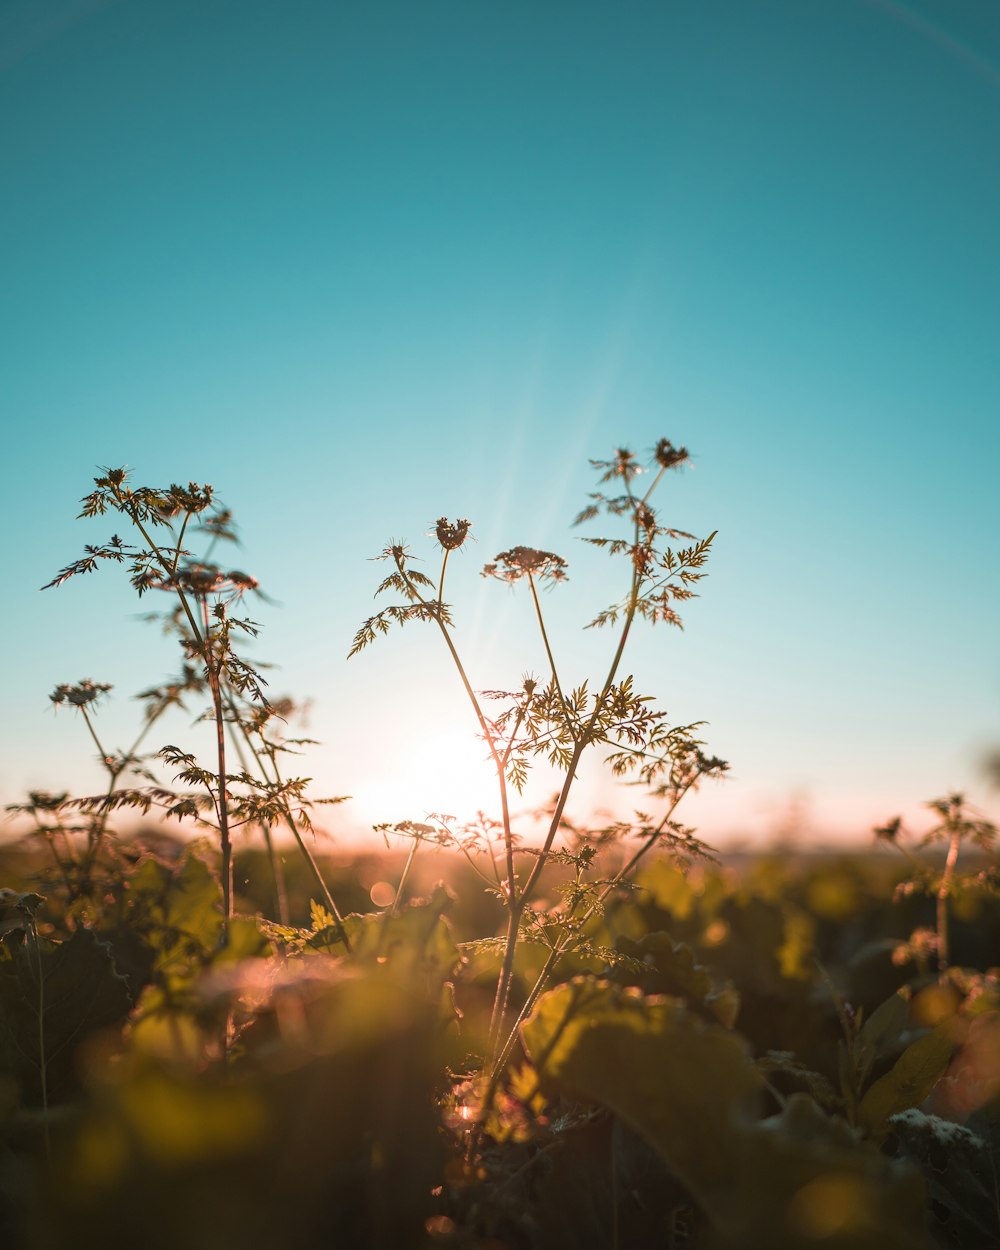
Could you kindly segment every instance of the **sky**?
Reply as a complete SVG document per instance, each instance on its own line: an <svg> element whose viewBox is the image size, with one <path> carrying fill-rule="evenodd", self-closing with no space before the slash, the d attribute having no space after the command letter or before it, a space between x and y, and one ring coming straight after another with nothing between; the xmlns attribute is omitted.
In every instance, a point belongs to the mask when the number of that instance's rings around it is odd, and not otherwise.
<svg viewBox="0 0 1000 1250"><path fill-rule="evenodd" d="M560 552L570 577L542 600L566 684L601 678L616 638L580 627L620 593L612 565L570 527L595 479L588 463L623 445L645 456L661 436L690 448L693 466L671 476L661 497L664 522L718 540L684 630L637 629L624 668L676 723L702 722L707 747L732 763L729 781L688 799L682 817L715 843L864 838L872 824L901 811L925 829L920 803L958 788L1000 818L980 761L1000 740L1000 681L997 459L1000 452L1000 6L980 0L639 0L615 6L583 0L342 0L5 0L0 5L0 390L5 671L0 800L14 803L29 789L95 791L101 776L80 718L48 702L55 684L89 678L115 685L98 725L109 745L126 747L140 713L130 696L179 668L175 646L137 618L144 609L114 568L39 594L56 571L116 527L75 517L100 467L128 465L135 483L211 482L242 526L236 563L257 577L270 598L250 603L272 691L310 701L305 733L321 741L299 763L318 793L354 796L323 819L338 838L374 838L371 824L492 806L494 795L460 684L433 629L411 625L349 661L346 654L384 568L370 561L392 537L436 568L430 531L437 516L471 518L476 543L459 553L449 575L459 645L476 688L510 688L546 664L525 596L478 575L482 564L517 543ZM612 792L597 771L582 776L575 816L645 804L637 791ZM184 716L163 727L163 742L199 740Z"/></svg>

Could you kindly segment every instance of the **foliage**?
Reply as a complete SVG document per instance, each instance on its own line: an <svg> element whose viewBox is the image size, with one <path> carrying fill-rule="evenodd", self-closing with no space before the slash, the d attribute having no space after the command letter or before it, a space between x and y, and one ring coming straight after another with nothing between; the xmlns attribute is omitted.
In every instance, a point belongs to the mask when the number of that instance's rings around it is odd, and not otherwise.
<svg viewBox="0 0 1000 1250"><path fill-rule="evenodd" d="M464 825L443 814L378 828L408 847L379 866L398 883L385 907L338 909L328 883L337 873L302 841L314 809L305 778L286 775L285 758L299 744L279 729L292 704L266 696L263 680L235 644L258 627L232 613L254 579L212 562L212 549L235 532L210 487L131 488L124 470L105 471L84 501L84 516L122 515L139 537L90 547L54 581L124 564L136 590L173 596L164 621L181 646L181 674L142 692L143 723L128 749L109 751L98 731L98 710L111 688L93 680L56 685L52 703L79 716L106 777L98 795L33 794L15 811L30 832L0 851L0 1244L31 1250L60 1245L228 1250L248 1246L572 1250L583 1245L680 1250L910 1250L1000 1245L1000 1184L995 1164L1000 1116L1000 922L994 828L956 795L934 802L931 831L909 837L898 819L880 827L873 855L839 859L764 857L722 864L675 815L680 799L726 766L705 752L695 725L676 726L622 667L630 631L639 623L672 623L702 576L711 544L664 525L650 501L664 475L687 462L687 452L662 439L645 465L624 448L596 466L599 484L579 518L625 529L587 542L622 566L624 591L588 623L616 631L605 671L566 683L536 589L570 575L562 556L515 545L486 565L486 576L524 589L549 666L511 691L476 691L454 640L455 609L444 601L448 557L469 539L470 521L440 518L433 529L442 561L435 581L418 570L404 543L389 543L380 594L396 598L357 631L354 655L398 624L429 623L447 649L496 769L497 810ZM569 811L576 770L587 751L601 752L611 776L639 782L649 793L632 819L593 826ZM169 711L192 703L214 732L216 752L206 761L182 743L149 750L145 738ZM511 804L538 759L562 771L562 785L532 843ZM114 822L124 813L161 814L206 836L122 839ZM283 828L304 854L285 880L271 836ZM233 869L233 829L259 833L264 846ZM357 878L339 872L338 897L367 898ZM196 558L184 545L198 532L208 545Z"/></svg>

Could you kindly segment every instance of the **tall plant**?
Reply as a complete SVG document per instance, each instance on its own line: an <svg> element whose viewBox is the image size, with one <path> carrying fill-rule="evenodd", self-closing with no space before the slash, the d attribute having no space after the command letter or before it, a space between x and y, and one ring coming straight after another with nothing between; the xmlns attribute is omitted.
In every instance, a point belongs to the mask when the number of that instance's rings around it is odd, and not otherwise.
<svg viewBox="0 0 1000 1250"><path fill-rule="evenodd" d="M105 793L76 801L61 797L32 807L47 812L71 807L88 814L86 864L93 864L106 837L108 813L117 808L162 809L170 816L189 818L216 831L220 847L224 942L233 913L233 830L242 825L262 828L274 868L279 914L285 909L271 831L275 823L288 827L306 859L325 902L343 933L340 913L302 834L311 828L305 778L284 777L280 754L292 746L273 731L272 722L282 709L267 700L264 677L235 647L239 636L256 636L259 627L252 619L234 614L234 609L259 583L245 572L220 565L212 559L217 542L236 539L231 513L215 503L213 488L192 483L159 488L130 486L126 469L110 469L94 480L96 489L82 500L81 518L116 514L128 521L140 541L128 542L115 533L105 544L87 546L82 557L63 568L43 589L57 586L108 561L126 566L133 586L140 597L153 589L171 594L175 608L165 615L184 652L183 679L145 692L147 722L128 752L109 753L97 734L89 706L111 687L91 682L56 687L52 700L75 706L83 716L109 778ZM136 751L152 724L165 710L193 690L207 694L214 742L213 767L204 767L193 753L169 744L156 755L175 770L175 779L191 789L181 792L159 786ZM199 559L184 545L196 531L209 540L207 550ZM118 783L129 770L151 784L132 788ZM63 843L75 857L72 835L64 829ZM241 767L232 769L231 753Z"/></svg>
<svg viewBox="0 0 1000 1250"><path fill-rule="evenodd" d="M708 851L674 816L679 802L703 777L721 775L726 763L703 752L696 725L673 726L622 670L626 648L636 623L681 625L678 606L694 596L716 534L700 539L662 523L653 501L666 476L689 461L687 450L661 438L646 465L626 449L618 449L609 460L590 462L598 474L598 486L574 523L583 524L603 516L625 532L584 539L624 566L623 594L590 621L588 628L609 628L616 635L607 667L598 682L566 683L538 593L543 586L567 580L567 560L553 552L519 545L499 553L482 571L487 578L524 585L546 658L547 673L544 678L526 677L517 691L476 690L455 641L453 610L444 595L450 556L469 539L470 521L438 519L434 532L441 555L436 581L415 567L408 547L393 541L377 557L391 565L375 596L393 592L400 598L362 623L349 654L354 656L393 626L421 620L435 626L451 658L493 766L497 788L497 821L456 830L447 822L396 825L397 832L453 845L468 855L473 846L486 847L506 919L488 1040L490 1084L494 1086L516 1040L517 1030L562 958L587 946L589 928L613 892L629 881L641 860L657 846L685 859ZM567 807L581 765L590 752L609 747L606 763L616 778L630 777L648 786L656 803L655 814L641 813L601 830L576 829L565 842L559 839L567 827ZM512 813L512 793L523 793L531 763L541 757L563 776L537 846L521 846ZM512 1022L511 999L517 949L524 939L545 943L549 951L538 977ZM548 865L569 864L573 873L560 907L547 912L537 908L540 881ZM592 875L600 844L635 840L615 873L600 880ZM646 489L639 489L642 474L652 474Z"/></svg>

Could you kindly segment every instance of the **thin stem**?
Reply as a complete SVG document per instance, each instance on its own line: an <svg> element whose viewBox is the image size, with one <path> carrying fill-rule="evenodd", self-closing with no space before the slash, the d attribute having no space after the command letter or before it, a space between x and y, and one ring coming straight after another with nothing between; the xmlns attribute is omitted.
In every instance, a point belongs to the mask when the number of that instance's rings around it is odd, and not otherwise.
<svg viewBox="0 0 1000 1250"><path fill-rule="evenodd" d="M638 606L644 574L638 562L633 558L631 581L624 623L615 652L604 683L587 723L579 737L574 736L574 749L546 837L516 902L512 902L512 918L517 924L546 865L559 828L580 759L586 746L591 744L593 732L618 672ZM503 1027L513 968L513 950L509 948L517 939L516 927L508 925L508 945L491 1022L491 1040L495 1046ZM533 582L528 578L554 678L562 698ZM505 1047L500 1057L494 1057L493 1088L498 1077L497 1065L505 1062L512 1043ZM639 518L635 509L634 523L634 546L638 550L640 539ZM641 501L645 504L662 476L662 469ZM626 493L632 498L631 485L626 477L625 482Z"/></svg>
<svg viewBox="0 0 1000 1250"><path fill-rule="evenodd" d="M105 833L110 812L110 804L122 768L115 766L100 740L85 705L81 705L80 710L91 737L97 747L102 764L109 776L109 785L100 813L95 822L88 828L87 849L83 862L82 888L89 891L91 871Z"/></svg>
<svg viewBox="0 0 1000 1250"><path fill-rule="evenodd" d="M212 698L216 736L217 772L217 793L215 797L219 822L223 900L222 944L227 945L233 912L233 876L232 847L229 825L225 732L220 675L222 664L212 653L212 642L207 597L201 596L201 602L206 642L205 647L208 680Z"/></svg>
<svg viewBox="0 0 1000 1250"><path fill-rule="evenodd" d="M504 955L495 993L490 1022L489 1038L491 1065L496 1066L496 1051L502 1035L504 1018L506 1014L513 974L515 954L519 933L521 916L523 912L523 902L518 901L509 905L507 928L505 939Z"/></svg>
<svg viewBox="0 0 1000 1250"><path fill-rule="evenodd" d="M176 575L179 563L184 535L191 516L191 512L186 512L179 533L172 563L173 574Z"/></svg>
<svg viewBox="0 0 1000 1250"><path fill-rule="evenodd" d="M491 861L494 871L494 877L492 881L478 866L468 849L460 844L458 844L459 851L464 856L470 867L476 874L488 887L492 889L495 883L498 887L501 884L495 861L491 856Z"/></svg>
<svg viewBox="0 0 1000 1250"><path fill-rule="evenodd" d="M72 893L72 887L68 863L64 865L57 848L55 830L50 826L43 826L35 814L35 832L44 839L49 848L57 870L68 890ZM73 846L66 832L62 830L64 844L72 862L78 862Z"/></svg>
<svg viewBox="0 0 1000 1250"><path fill-rule="evenodd" d="M579 762L585 746L590 744L593 730L618 671L637 608L641 583L641 574L633 562L632 579L624 624L614 656L600 694L595 702L594 708L582 733L576 743L557 805L547 835L540 853L527 878L522 894L526 899L544 868L556 836ZM635 539L638 544L639 526L635 521Z"/></svg>
<svg viewBox="0 0 1000 1250"><path fill-rule="evenodd" d="M948 899L958 857L962 835L961 830L953 827L951 831L946 862L937 894L937 932L938 970L942 978L946 975L950 959L949 940Z"/></svg>
<svg viewBox="0 0 1000 1250"><path fill-rule="evenodd" d="M91 719L84 704L81 704L79 708L91 737L97 748L101 761L105 768L109 768L107 761L109 757L98 737Z"/></svg>
<svg viewBox="0 0 1000 1250"><path fill-rule="evenodd" d="M661 466L656 476L643 496L640 502L645 506L666 472L665 468ZM632 493L628 483L627 482L626 487L627 492L631 497Z"/></svg>
<svg viewBox="0 0 1000 1250"><path fill-rule="evenodd" d="M289 922L288 902L284 876L274 847L270 826L262 822L261 827L265 843L274 888L276 913L281 924L287 926ZM230 718L228 722L230 739L238 760L243 771L249 773L248 763L244 755L241 742L233 727L240 723L237 708L231 692L227 687L223 692Z"/></svg>
<svg viewBox="0 0 1000 1250"><path fill-rule="evenodd" d="M403 896L403 891L416 855L420 841L419 837L413 837L411 844L397 888L389 914L393 916L398 915L399 909Z"/></svg>
<svg viewBox="0 0 1000 1250"><path fill-rule="evenodd" d="M282 804L282 814L287 827L292 834L323 896L326 906L334 918L339 937L348 952L353 948L341 913L314 857L303 839L301 832L285 800ZM281 774L276 761L272 759L275 782L279 787L283 784ZM260 763L258 754L251 743L251 750ZM249 744L249 737L243 730Z"/></svg>
<svg viewBox="0 0 1000 1250"><path fill-rule="evenodd" d="M508 756L501 757L491 730L440 611L443 600L438 594L438 610L432 612L474 711L493 760L500 794L502 823L508 873L506 891L509 911L507 941L505 955L491 1016L490 1035L498 1037L507 998L513 967L514 951L523 903L519 904L514 869L513 844L505 770L505 760ZM427 608L428 604L408 575L400 554L393 554L396 567L415 600ZM449 552L446 547L443 556L438 590L443 590Z"/></svg>
<svg viewBox="0 0 1000 1250"><path fill-rule="evenodd" d="M286 801L282 801L282 817L298 846L309 867L318 886L328 909L334 917L340 937L349 953L352 947L343 921L343 917L315 860L303 839ZM266 780L271 781L267 768L262 757L242 720L237 715L235 721L262 775ZM276 759L272 755L271 760L274 776L273 784L279 788L283 783ZM235 706L231 700L230 707Z"/></svg>
<svg viewBox="0 0 1000 1250"><path fill-rule="evenodd" d="M38 1027L39 1067L46 1157L49 1161L51 1157L51 1145L48 1109L47 1063L45 1049L44 1015L45 1011L44 974L39 936L36 921L32 918L29 928L35 950L38 981Z"/></svg>
<svg viewBox="0 0 1000 1250"><path fill-rule="evenodd" d="M566 776L560 791L543 845L528 875L521 893L521 898L526 902L544 867L559 829L572 786L575 780L576 771L584 751L589 728L576 743L567 768ZM596 716L596 710L590 722L591 727Z"/></svg>
<svg viewBox="0 0 1000 1250"><path fill-rule="evenodd" d="M531 703L534 695L528 695L523 706L518 709L517 716L501 761L501 765L505 772L515 745L518 732Z"/></svg>
<svg viewBox="0 0 1000 1250"><path fill-rule="evenodd" d="M438 626L471 704L492 757L498 781L501 805L503 830L506 843L510 846L511 840L510 815L504 767L496 746L493 734L469 680L466 671L439 611L432 611L432 616ZM415 599L425 607L429 605L407 574L405 567L399 555L395 555L394 560L397 568ZM448 553L445 549L439 585L443 586ZM508 884L512 899L514 887L512 878Z"/></svg>
<svg viewBox="0 0 1000 1250"><path fill-rule="evenodd" d="M558 675L557 670L548 637L534 580L529 569L527 578L541 635L543 641L553 680L560 699L560 703L567 726L572 737L576 742L576 735L574 727L571 723L567 704Z"/></svg>
<svg viewBox="0 0 1000 1250"><path fill-rule="evenodd" d="M503 1022L512 980L514 953L521 915L547 862L558 831L575 778L577 768L585 748L590 743L593 730L615 678L625 647L638 602L641 579L637 568L633 563L632 580L626 618L616 651L602 689L587 724L579 738L574 738L574 748L544 842L518 897L511 896L511 914L507 938L508 943L498 985L491 1022L491 1043L495 1048L503 1029ZM635 522L635 536L638 543L638 522Z"/></svg>
<svg viewBox="0 0 1000 1250"><path fill-rule="evenodd" d="M559 961L581 941L583 928L602 906L613 891L630 876L639 862L655 845L680 802L700 778L699 772L673 796L670 807L656 827L647 837L637 851L618 871L578 921L574 932L552 949L518 1015L503 1047L494 1058L484 1108L489 1106L499 1084L500 1076L517 1041L519 1028L530 1012ZM566 920L572 919L580 896L571 904Z"/></svg>
<svg viewBox="0 0 1000 1250"><path fill-rule="evenodd" d="M111 811L111 801L117 788L119 779L136 757L136 752L152 726L165 710L165 705L161 705L152 715L148 716L146 722L137 735L128 751L123 754L117 762L112 762L112 757L106 754L100 743L85 707L80 709L102 756L102 761L109 775L108 789L97 822L88 832L88 849L83 863L85 884L89 887L91 869L95 862L105 835Z"/></svg>
<svg viewBox="0 0 1000 1250"><path fill-rule="evenodd" d="M115 487L115 496L120 507L129 517L153 552L162 569L170 579L174 580L176 570L172 567L139 519L134 507L122 494L119 489ZM206 647L206 643L203 637L196 618L183 591L175 582L173 588L182 606L195 639L206 652L206 663L210 662Z"/></svg>

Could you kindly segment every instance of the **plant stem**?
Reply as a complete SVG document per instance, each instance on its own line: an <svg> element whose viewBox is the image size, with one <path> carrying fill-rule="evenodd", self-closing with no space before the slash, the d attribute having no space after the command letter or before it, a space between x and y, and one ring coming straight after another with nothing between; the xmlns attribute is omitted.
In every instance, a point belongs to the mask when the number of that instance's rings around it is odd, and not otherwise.
<svg viewBox="0 0 1000 1250"><path fill-rule="evenodd" d="M508 851L508 861L512 864L512 844L509 806L504 765L496 746L495 739L470 682L463 664L439 610L432 612L474 711L484 739L489 748L497 776L501 805L503 834ZM428 608L428 603L408 576L402 560L397 554L394 558L397 569L415 600ZM448 552L445 548L439 585L443 589ZM514 877L510 875L508 881L508 898L513 901L515 893ZM439 596L438 602L439 608L442 601Z"/></svg>
<svg viewBox="0 0 1000 1250"><path fill-rule="evenodd" d="M560 703L566 722L575 743L576 739L575 727L571 725L569 712L558 675L555 662L550 645L534 580L529 569L527 577L539 627L554 684L559 695Z"/></svg>
<svg viewBox="0 0 1000 1250"><path fill-rule="evenodd" d="M91 719L88 713L85 705L81 702L80 710L88 730L93 741L97 748L102 765L106 768L110 767L107 762L109 757L98 737Z"/></svg>
<svg viewBox="0 0 1000 1250"><path fill-rule="evenodd" d="M289 809L287 802L282 802L282 817L306 861L319 888L327 908L334 917L340 937L349 953L351 949L351 944L343 921L343 917L312 854L302 838L301 833ZM229 704L244 740L254 759L262 776L267 780L271 781L267 768L262 757L242 720L236 714L235 705L232 700L231 692L227 692L230 700ZM282 786L282 778L276 760L271 760L274 776L273 785Z"/></svg>
<svg viewBox="0 0 1000 1250"><path fill-rule="evenodd" d="M947 972L950 956L949 941L948 899L958 857L962 835L960 828L952 827L945 866L937 894L937 945L939 974L943 979Z"/></svg>
<svg viewBox="0 0 1000 1250"><path fill-rule="evenodd" d="M274 888L276 913L281 924L287 926L289 922L288 902L284 876L274 846L270 827L267 823L261 825ZM231 741L243 772L250 772L243 752L241 742L235 731L236 726L243 728L239 720L238 711L230 689L226 688L224 692L225 701L230 716L229 725Z"/></svg>
<svg viewBox="0 0 1000 1250"><path fill-rule="evenodd" d="M333 916L338 929L338 935L349 953L352 948L342 914L338 907L315 859L305 842L286 801L282 805L283 817L287 827L292 834L316 881L328 909ZM276 783L280 787L283 782L276 760L271 760ZM251 749L259 763L259 758L251 743Z"/></svg>
<svg viewBox="0 0 1000 1250"><path fill-rule="evenodd" d="M154 554L160 566L168 578L174 581L173 589L177 595L188 621L194 639L205 647L205 642L193 611L183 591L175 581L176 570L164 556L139 519L134 507L116 486L115 495L121 509L132 521ZM208 658L206 653L206 663Z"/></svg>
<svg viewBox="0 0 1000 1250"><path fill-rule="evenodd" d="M511 895L510 913L506 948L492 1014L490 1035L494 1072L497 1061L495 1050L503 1030L503 1022L511 985L515 952L521 915L547 862L559 828L585 747L590 744L592 733L619 668L638 603L642 576L634 563L625 621L613 659L602 689L586 726L578 738L574 734L574 748L543 845L530 871L519 896ZM547 651L548 642L536 596L535 603ZM639 542L639 524L635 521L635 542ZM553 663L553 677L558 683ZM534 586L529 577L533 595Z"/></svg>
<svg viewBox="0 0 1000 1250"><path fill-rule="evenodd" d="M646 838L635 853L618 871L580 918L573 933L568 935L552 949L523 1005L501 1050L493 1058L490 1080L483 1103L488 1108L499 1084L500 1077L517 1040L519 1028L530 1012L559 961L581 941L583 927L594 916L614 890L630 876L640 861L655 845L680 802L695 784L700 774L695 774L673 797L669 808L656 827ZM572 919L578 900L573 900L566 921Z"/></svg>
<svg viewBox="0 0 1000 1250"><path fill-rule="evenodd" d="M217 777L216 809L219 821L223 902L222 946L228 944L229 930L233 913L233 876L232 847L229 825L225 730L220 674L223 662L216 660L213 651L207 597L202 595L201 600L205 638L206 669L212 700L216 735Z"/></svg>
<svg viewBox="0 0 1000 1250"><path fill-rule="evenodd" d="M399 908L402 901L404 887L407 880L419 846L420 837L414 836L400 878L389 914L393 916L398 915Z"/></svg>
<svg viewBox="0 0 1000 1250"><path fill-rule="evenodd" d="M28 928L35 950L38 981L38 1025L39 1069L46 1157L49 1161L51 1157L51 1146L48 1110L49 1110L47 1082L47 1063L45 1049L44 1012L45 1014L44 975L39 937L35 921L33 917Z"/></svg>

